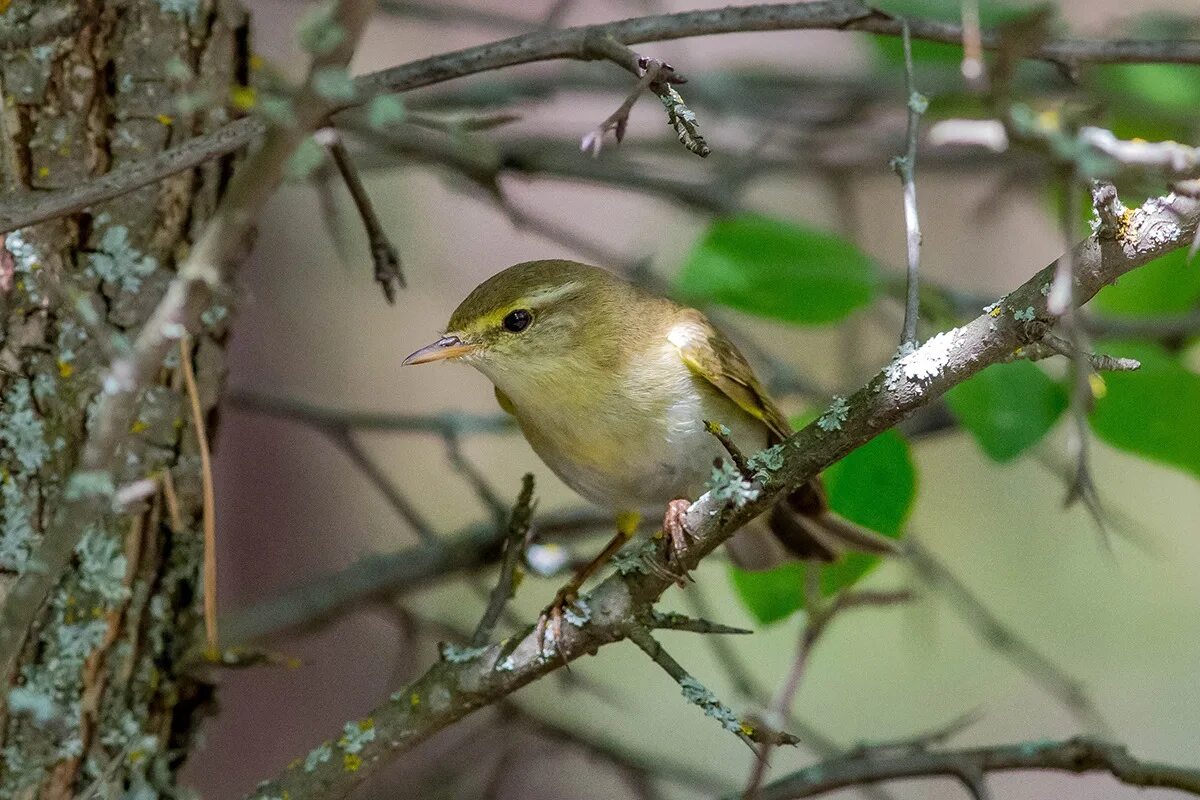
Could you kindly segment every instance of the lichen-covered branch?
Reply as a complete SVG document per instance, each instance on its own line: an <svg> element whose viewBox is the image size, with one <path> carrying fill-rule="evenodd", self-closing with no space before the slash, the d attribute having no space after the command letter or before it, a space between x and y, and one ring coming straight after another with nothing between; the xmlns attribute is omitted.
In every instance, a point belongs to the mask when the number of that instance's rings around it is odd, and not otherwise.
<svg viewBox="0 0 1200 800"><path fill-rule="evenodd" d="M553 657L545 657L530 627L514 649L493 643L458 661L442 660L356 725L373 733L352 752L338 743L335 758L302 760L260 786L250 797L288 796L293 800L341 797L390 756L406 750L477 709L496 702L568 662L628 636L640 623L652 605L673 583L663 570L648 567L645 560L663 558L650 550L635 559L622 559L620 568L585 597L591 618L581 627L564 625ZM692 568L738 529L785 493L815 477L820 471L989 365L1004 361L1015 349L1029 343L1024 311L1036 319L1049 319L1044 291L1056 268L1051 264L1006 296L992 312L985 313L961 327L938 334L914 352L887 365L870 382L848 398L836 425L811 424L783 442L783 464L771 471L753 496L742 492L736 500L717 490L700 497L687 512L687 527L694 537L680 557L682 567ZM1172 195L1151 200L1132 213L1126 236L1119 240L1091 237L1077 246L1071 256L1079 301L1090 299L1103 285L1165 253L1190 244L1200 218L1200 201Z"/></svg>
<svg viewBox="0 0 1200 800"><path fill-rule="evenodd" d="M1061 741L1035 742L972 748L936 750L904 748L869 749L816 764L765 786L759 796L760 800L790 800L819 796L849 787L902 779L940 777L962 780L964 773L979 775L1016 771L1056 771L1076 774L1106 772L1125 785L1146 788L1168 788L1200 796L1200 771L1136 758L1120 745L1084 738Z"/></svg>

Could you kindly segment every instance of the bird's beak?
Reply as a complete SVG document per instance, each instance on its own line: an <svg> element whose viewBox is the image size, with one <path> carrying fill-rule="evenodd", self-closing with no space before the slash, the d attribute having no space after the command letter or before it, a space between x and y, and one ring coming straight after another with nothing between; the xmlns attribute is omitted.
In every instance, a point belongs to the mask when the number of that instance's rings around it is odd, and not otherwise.
<svg viewBox="0 0 1200 800"><path fill-rule="evenodd" d="M452 335L447 335L435 342L419 349L411 354L403 361L403 365L415 365L456 358L469 354L476 349L476 345L464 343L459 337Z"/></svg>

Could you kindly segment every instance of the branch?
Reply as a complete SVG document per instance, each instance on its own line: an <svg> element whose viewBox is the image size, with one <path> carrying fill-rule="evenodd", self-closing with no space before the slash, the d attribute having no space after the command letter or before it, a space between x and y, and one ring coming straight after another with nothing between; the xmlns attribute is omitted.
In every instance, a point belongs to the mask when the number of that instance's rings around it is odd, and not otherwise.
<svg viewBox="0 0 1200 800"><path fill-rule="evenodd" d="M374 278L381 289L388 304L394 304L398 288L404 288L406 284L397 250L388 238L379 220L366 189L338 131L332 128L325 129L326 139L323 143L330 154L348 190L363 223L374 265Z"/></svg>
<svg viewBox="0 0 1200 800"><path fill-rule="evenodd" d="M1023 348L1015 353L1015 357L1023 357L1033 362L1057 355L1074 358L1076 353L1074 345L1068 340L1048 332L1042 339ZM1084 357L1093 371L1135 371L1141 368L1141 363L1134 359L1084 351Z"/></svg>
<svg viewBox="0 0 1200 800"><path fill-rule="evenodd" d="M517 429L510 416L502 414L477 415L461 412L448 412L424 415L411 415L382 412L358 412L332 408L294 399L269 395L247 390L233 389L225 394L224 401L231 408L278 418L293 420L320 429L351 429L363 431L385 431L450 435L511 433Z"/></svg>
<svg viewBox="0 0 1200 800"><path fill-rule="evenodd" d="M780 30L851 30L891 36L902 35L901 20L857 0L827 0L735 7L639 17L611 23L536 32L422 59L358 77L355 100L339 107L340 111L382 94L402 92L505 67L556 59L588 59L588 41L607 36L625 45L726 33ZM265 133L267 125L256 116L239 119L212 133L191 139L147 161L131 162L73 188L44 193L29 193L7 200L0 212L0 234L80 210L98 202L113 198L214 158L239 150ZM1200 40L1075 40L1049 40L1025 55L1030 58L1060 63L1200 63ZM908 18L912 38L962 46L963 32L960 25ZM1001 47L999 34L990 31L979 34L982 49L997 50Z"/></svg>
<svg viewBox="0 0 1200 800"><path fill-rule="evenodd" d="M479 708L496 702L566 663L630 635L657 599L673 584L660 555L648 554L662 570L635 567L610 575L585 597L591 618L580 627L564 624L553 658L543 656L531 625L502 659L500 644L488 645L471 658L456 662L441 661L358 724L369 724L376 734L355 753L340 753L332 760L305 766L302 760L259 786L253 797L280 797L285 791L294 800L341 797L394 754L407 750ZM984 314L961 327L939 334L911 354L893 362L848 399L845 417L835 426L810 425L785 440L782 465L765 478L756 497L740 505L709 492L696 501L687 512L687 527L694 537L676 557L683 569L694 569L701 559L786 493L819 475L820 471L991 364L1003 361L1017 348L1029 342L1025 323L1009 314ZM1200 219L1200 201L1175 195L1150 200L1131 215L1130 234L1119 241L1092 236L1077 246L1072 256L1079 302L1090 299L1102 286L1165 253L1188 245ZM1049 265L1008 295L1009 308L1032 308L1036 318L1047 317L1046 298L1040 289L1054 275L1055 265Z"/></svg>
<svg viewBox="0 0 1200 800"><path fill-rule="evenodd" d="M505 607L515 591L518 567L530 527L533 508L534 479L532 474L526 474L523 479L522 490L512 510L506 532L503 558L500 572L484 613L472 636L471 643L474 647L488 642Z"/></svg>
<svg viewBox="0 0 1200 800"><path fill-rule="evenodd" d="M500 555L507 528L497 528L491 521L469 527L455 534L440 536L433 543L417 545L391 553L370 555L342 570L306 580L270 598L237 610L221 618L220 625L226 639L233 644L245 644L293 629L319 625L345 611L366 602L388 598L417 590L432 583L494 563ZM580 511L547 515L538 519L534 527L542 536L565 535L611 526L611 515L589 509Z"/></svg>
<svg viewBox="0 0 1200 800"><path fill-rule="evenodd" d="M911 593L906 591L880 592L842 590L830 603L823 602L820 593L820 567L811 563L806 566L805 575L808 610L791 668L769 709L768 725L777 728L792 707L802 679L808 668L812 653L820 638L839 613L851 609L869 607L883 607L906 602L911 599ZM773 743L767 742L760 748L742 796L750 800L758 799L762 782L769 766Z"/></svg>
<svg viewBox="0 0 1200 800"><path fill-rule="evenodd" d="M915 87L910 28L908 22L904 20L902 28L905 66L905 82L907 114L906 150L904 155L895 158L891 164L899 176L902 184L906 239L907 283L904 320L900 346L904 348L915 347L917 339L917 325L919 314L919 269L922 238L918 216L915 177L917 149L921 116L928 109L928 101Z"/></svg>
<svg viewBox="0 0 1200 800"><path fill-rule="evenodd" d="M713 718L753 749L753 743L796 745L799 740L789 734L765 728L752 726L742 720L710 691L685 670L644 627L634 625L629 630L626 637L635 644L681 687L685 699L697 706L708 716Z"/></svg>
<svg viewBox="0 0 1200 800"><path fill-rule="evenodd" d="M997 772L1043 770L1073 773L1107 772L1122 783L1137 787L1174 789L1200 796L1200 771L1167 764L1138 760L1122 746L1085 738L1075 738L1063 741L1030 743L936 751L863 752L817 764L767 785L761 793L762 800L790 800L821 795L845 788L882 781L941 776L962 780L964 773L978 775Z"/></svg>
<svg viewBox="0 0 1200 800"><path fill-rule="evenodd" d="M293 128L271 128L259 149L237 169L221 202L138 335L132 351L114 360L101 384L98 403L78 462L64 490L64 498L30 558L39 568L25 571L13 584L0 611L0 678L9 680L27 634L49 594L68 567L89 520L112 504L112 471L118 451L137 413L141 393L155 379L165 358L185 334L200 330L200 315L212 293L226 282L243 255L254 221L282 178L285 162L306 136L320 125L332 109L311 86L314 75L320 70L348 64L362 29L373 8L372 0L342 0L332 11L331 24L341 25L346 34L342 43L325 54L313 58L307 81L296 102L297 125Z"/></svg>

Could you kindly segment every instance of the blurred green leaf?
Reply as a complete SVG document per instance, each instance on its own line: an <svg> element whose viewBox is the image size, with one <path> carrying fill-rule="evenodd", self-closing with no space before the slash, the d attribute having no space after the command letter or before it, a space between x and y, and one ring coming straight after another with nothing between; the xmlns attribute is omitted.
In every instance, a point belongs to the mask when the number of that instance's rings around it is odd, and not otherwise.
<svg viewBox="0 0 1200 800"><path fill-rule="evenodd" d="M999 462L1009 461L1040 440L1054 424L1068 405L1068 392L1034 364L1024 359L1009 363L992 365L968 380L952 388L945 397L954 415L990 458Z"/></svg>
<svg viewBox="0 0 1200 800"><path fill-rule="evenodd" d="M872 5L892 15L956 23L962 23L962 0L878 0ZM978 5L981 28L986 30L1014 21L1029 13L1033 4L1029 3L1020 4L981 0ZM914 63L957 65L962 59L962 45L913 40L912 47ZM876 49L883 63L892 66L904 64L902 39L898 36L887 36L877 35L872 38Z"/></svg>
<svg viewBox="0 0 1200 800"><path fill-rule="evenodd" d="M1095 66L1085 71L1084 82L1093 99L1112 111L1111 130L1121 138L1141 137L1153 141L1172 139L1188 142L1196 130L1195 110L1200 103L1200 67L1193 65L1149 64L1112 64ZM1131 37L1151 39L1193 39L1200 31L1197 19L1179 14L1154 13L1141 16L1122 32Z"/></svg>
<svg viewBox="0 0 1200 800"><path fill-rule="evenodd" d="M894 538L902 533L916 496L916 474L908 444L899 433L889 430L848 455L825 472L823 476L831 508L849 520ZM730 568L731 580L739 596L755 618L765 624L783 619L805 606L804 585L804 563L789 563L769 571L754 572ZM853 553L844 556L832 565L822 566L821 583L822 593L827 596L856 582L879 563L880 557Z"/></svg>
<svg viewBox="0 0 1200 800"><path fill-rule="evenodd" d="M1104 376L1106 394L1097 400L1090 420L1093 429L1102 440L1115 447L1190 472L1200 478L1200 425L1195 424L1200 405L1200 376L1189 370L1159 347L1147 343L1125 344L1105 343L1103 352L1136 358L1142 361L1142 369L1135 372L1109 373Z"/></svg>
<svg viewBox="0 0 1200 800"><path fill-rule="evenodd" d="M789 222L752 215L715 220L686 261L677 280L677 290L685 299L720 303L755 315L796 323L815 324L836 321L871 301L876 291L878 270L874 262L850 243L834 235Z"/></svg>
<svg viewBox="0 0 1200 800"><path fill-rule="evenodd" d="M1091 302L1091 307L1099 312L1119 316L1150 316L1186 312L1200 305L1200 261L1188 263L1186 248L1173 251L1123 276L1114 284L1103 288Z"/></svg>
<svg viewBox="0 0 1200 800"><path fill-rule="evenodd" d="M785 564L770 570L760 571L749 571L730 566L730 577L736 593L754 618L762 624L769 624L786 618L804 606L804 563L795 562Z"/></svg>
<svg viewBox="0 0 1200 800"><path fill-rule="evenodd" d="M1094 88L1113 108L1129 111L1157 111L1179 118L1190 115L1200 103L1200 67L1170 64L1115 64L1098 66L1092 75Z"/></svg>

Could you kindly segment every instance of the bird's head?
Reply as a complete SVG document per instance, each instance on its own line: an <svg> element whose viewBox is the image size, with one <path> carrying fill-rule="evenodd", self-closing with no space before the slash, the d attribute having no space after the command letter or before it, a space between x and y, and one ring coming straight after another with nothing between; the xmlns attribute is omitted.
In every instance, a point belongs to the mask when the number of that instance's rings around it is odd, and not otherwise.
<svg viewBox="0 0 1200 800"><path fill-rule="evenodd" d="M638 303L644 297L628 283L601 269L566 260L545 260L520 263L496 274L475 288L451 315L444 337L406 357L405 366L444 360L460 360L480 370L504 391L521 390L520 383L557 384L580 372L603 367L619 357L627 321L638 316Z"/></svg>

